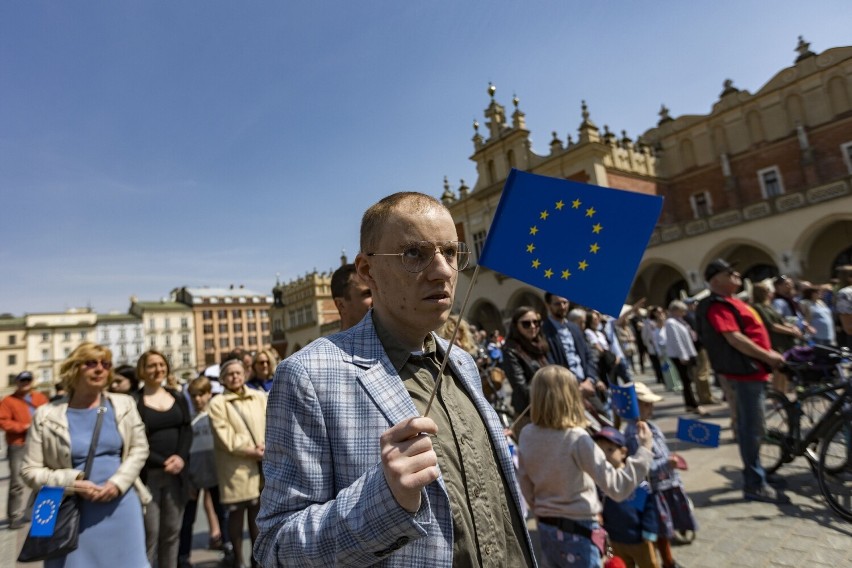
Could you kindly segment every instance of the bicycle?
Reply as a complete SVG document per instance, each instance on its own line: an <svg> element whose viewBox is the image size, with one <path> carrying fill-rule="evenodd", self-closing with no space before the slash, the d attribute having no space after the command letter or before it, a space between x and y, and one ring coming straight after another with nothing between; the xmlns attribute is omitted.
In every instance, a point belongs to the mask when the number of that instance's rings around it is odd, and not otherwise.
<svg viewBox="0 0 852 568"><path fill-rule="evenodd" d="M788 375L795 386L796 397L792 399L784 393L770 389L766 395L765 418L765 432L760 454L763 467L768 474L773 473L786 463L792 462L795 458L805 455L805 450L810 449L815 457L820 439L818 435L810 435L820 420L838 398L838 391L842 388L843 362L848 356L842 350L821 346L813 348L797 348L786 353L787 362L782 370ZM809 461L812 466L817 462Z"/></svg>
<svg viewBox="0 0 852 568"><path fill-rule="evenodd" d="M813 388L811 396L831 391L835 393L828 407L805 435L797 438L767 429L764 444L768 446L776 445L781 447L785 456L804 456L818 480L820 490L830 508L843 519L852 521L852 425L852 377L843 367L852 360L849 350L819 347L834 362L838 375L838 381L832 384ZM787 400L787 409L793 408L794 412L787 414L793 421L787 423L789 433L800 434L799 416L792 401Z"/></svg>

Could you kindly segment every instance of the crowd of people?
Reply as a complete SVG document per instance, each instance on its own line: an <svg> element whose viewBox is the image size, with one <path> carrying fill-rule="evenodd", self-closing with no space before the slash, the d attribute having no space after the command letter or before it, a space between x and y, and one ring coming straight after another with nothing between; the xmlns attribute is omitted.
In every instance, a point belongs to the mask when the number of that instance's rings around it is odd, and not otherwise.
<svg viewBox="0 0 852 568"><path fill-rule="evenodd" d="M25 500L25 487L60 486L80 500L81 517L78 547L66 555L44 561L46 567L155 566L162 568L188 568L195 520L200 501L208 520L210 549L220 550L227 566L244 566L243 533L246 528L253 543L258 533L256 520L263 483L261 464L263 460L267 393L278 358L272 349L250 354L237 350L187 384L174 379L167 357L154 349L141 354L136 366L113 367L110 349L87 341L75 348L61 366L61 393L50 400L32 388L32 375L27 371L16 376L16 391L0 402L0 426L6 431L10 461L9 529L19 529L28 522L35 495Z"/></svg>
<svg viewBox="0 0 852 568"><path fill-rule="evenodd" d="M728 400L743 463L743 498L782 504L785 498L769 485L759 461L763 395L770 376L783 389L781 349L802 342L832 344L852 337L852 267L843 271L841 289L796 285L784 276L754 287L753 306L737 297L743 281L734 267L720 258L703 273L710 289L707 297L673 301L664 308L639 302L611 318L547 292L541 308L521 306L512 313L505 330L486 330L451 314L458 272L467 266L471 252L458 239L451 215L439 201L417 192L394 193L368 209L361 222L361 254L332 277L332 295L341 314L341 332L316 340L279 364L275 351L234 352L187 384L176 380L163 353L149 349L134 366L114 368L110 349L91 343L80 344L61 366L63 392L50 400L33 390L31 373L18 374L15 393L0 402L0 421L10 447L9 528L24 526L28 510L23 487L59 486L82 501L79 548L45 566L188 566L197 510L207 515L210 548L221 550L226 564L239 567L247 557L253 566L537 566L537 557L527 530L528 514L536 517L543 559L550 566L600 567L609 545L629 566L675 568L670 544L678 532L698 529L677 471L684 466L651 419L658 396L634 376L650 365L659 384L683 393L684 411L702 416L715 401L709 386L717 379ZM613 412L609 390L617 383L634 385L640 416L620 421ZM241 550L246 531L253 550Z"/></svg>

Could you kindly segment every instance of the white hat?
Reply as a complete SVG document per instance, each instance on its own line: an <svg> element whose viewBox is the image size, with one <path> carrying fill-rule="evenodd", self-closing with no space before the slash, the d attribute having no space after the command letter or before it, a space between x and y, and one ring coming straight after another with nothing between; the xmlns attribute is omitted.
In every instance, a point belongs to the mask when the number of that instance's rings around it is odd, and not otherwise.
<svg viewBox="0 0 852 568"><path fill-rule="evenodd" d="M638 400L642 402L651 403L655 403L664 399L661 396L654 394L646 384L641 382L635 382L634 387L636 394Z"/></svg>
<svg viewBox="0 0 852 568"><path fill-rule="evenodd" d="M214 379L218 379L220 375L220 365L216 364L206 368L203 373L203 376Z"/></svg>

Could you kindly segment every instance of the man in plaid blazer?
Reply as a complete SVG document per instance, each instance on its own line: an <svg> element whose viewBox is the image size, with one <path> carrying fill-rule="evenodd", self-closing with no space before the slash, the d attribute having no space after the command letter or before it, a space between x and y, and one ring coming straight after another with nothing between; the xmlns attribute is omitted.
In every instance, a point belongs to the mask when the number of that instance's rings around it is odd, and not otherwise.
<svg viewBox="0 0 852 568"><path fill-rule="evenodd" d="M454 349L428 417L422 416L447 343L432 334L450 314L458 271L466 266L468 253L464 243L458 243L454 221L441 202L420 193L398 193L381 200L363 215L360 252L356 260L357 272L373 293L373 308L356 327L312 343L279 365L268 403L263 493L254 556L264 566L391 566L395 567L508 566L535 566L532 548L520 510L520 499L502 425L483 395L476 363L464 350Z"/></svg>

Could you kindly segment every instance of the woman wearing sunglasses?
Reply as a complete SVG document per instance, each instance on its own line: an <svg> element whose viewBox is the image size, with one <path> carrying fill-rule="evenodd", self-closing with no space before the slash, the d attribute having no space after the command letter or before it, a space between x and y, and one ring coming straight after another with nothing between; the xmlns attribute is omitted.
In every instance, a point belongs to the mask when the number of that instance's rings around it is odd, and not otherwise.
<svg viewBox="0 0 852 568"><path fill-rule="evenodd" d="M142 507L150 501L150 495L138 478L149 452L144 426L132 398L126 395L106 392L112 378L111 350L103 346L88 342L77 347L62 364L60 372L69 395L36 409L28 438L27 451L21 472L27 483L37 490L44 486L60 486L79 497L81 513L78 548L65 556L44 561L44 567L86 567L147 566ZM103 415L89 475L84 479L84 471L99 413Z"/></svg>
<svg viewBox="0 0 852 568"><path fill-rule="evenodd" d="M513 312L503 352L504 360L502 366L512 387L512 405L516 416L520 417L527 410L530 401L529 394L532 377L539 368L553 362L549 357L548 344L541 332L542 316L531 307L521 306ZM514 431L516 439L524 426L529 423L529 418L528 413L517 421Z"/></svg>

